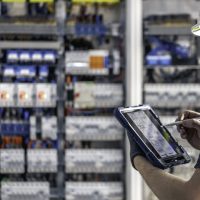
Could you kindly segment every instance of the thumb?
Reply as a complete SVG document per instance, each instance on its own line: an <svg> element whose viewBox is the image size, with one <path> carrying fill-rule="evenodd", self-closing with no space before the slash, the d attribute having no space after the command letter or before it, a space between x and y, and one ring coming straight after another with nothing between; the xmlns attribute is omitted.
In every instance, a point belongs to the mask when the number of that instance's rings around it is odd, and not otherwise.
<svg viewBox="0 0 200 200"><path fill-rule="evenodd" d="M191 128L200 129L200 120L198 119L187 119L189 120L184 120L182 124L183 126L187 128Z"/></svg>

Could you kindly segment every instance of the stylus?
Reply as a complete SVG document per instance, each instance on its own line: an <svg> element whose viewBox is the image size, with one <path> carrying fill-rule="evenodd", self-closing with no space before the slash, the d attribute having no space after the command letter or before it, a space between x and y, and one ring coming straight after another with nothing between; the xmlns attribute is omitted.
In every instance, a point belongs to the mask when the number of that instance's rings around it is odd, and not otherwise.
<svg viewBox="0 0 200 200"><path fill-rule="evenodd" d="M177 121L175 122L163 125L164 126L171 126L180 125L184 122L182 121Z"/></svg>
<svg viewBox="0 0 200 200"><path fill-rule="evenodd" d="M178 121L171 123L163 125L164 126L171 126L180 125L184 122L183 121L188 121L186 120L182 120L182 121ZM196 117L198 118L192 118L195 119L200 119L200 117ZM190 118L190 120L191 120L191 119Z"/></svg>

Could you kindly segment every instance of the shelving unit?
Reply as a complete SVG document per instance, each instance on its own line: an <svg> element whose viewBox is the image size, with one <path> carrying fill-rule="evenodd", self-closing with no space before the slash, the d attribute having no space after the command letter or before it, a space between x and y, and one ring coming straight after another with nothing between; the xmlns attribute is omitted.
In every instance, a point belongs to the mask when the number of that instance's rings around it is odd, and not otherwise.
<svg viewBox="0 0 200 200"><path fill-rule="evenodd" d="M88 191L86 195L89 199L126 199L126 180L125 157L126 150L124 141L125 139L124 132L115 120L112 113L114 108L125 103L126 99L124 90L125 86L124 78L126 70L124 53L125 49L124 44L125 31L121 17L116 13L125 10L126 1L115 1L103 2L103 9L100 1L88 5L86 1L78 2L69 1L60 0L56 1L30 1L25 3L53 3L55 10L53 22L33 22L29 19L25 21L22 16L23 21L13 22L3 17L0 21L0 46L2 66L0 68L0 120L0 150L6 150L13 149L15 154L19 148L20 160L11 160L16 157L7 151L4 156L11 157L7 162L7 166L11 166L13 162L22 162L24 168L15 173L14 177L10 179L11 172L3 171L0 164L0 196L2 200L8 200L14 196L27 199L32 198L40 200L62 200L70 198L79 199L84 198L84 192ZM89 24L68 25L70 6L83 6L83 5L93 7L101 13L88 13L96 20ZM5 136L13 137L2 132L4 124L25 123L21 116L25 116L27 128L26 136L22 135L22 142L17 146L13 140L9 140L15 144L7 145ZM74 141L68 138L68 132L72 127L67 127L68 118L79 116L86 120L94 120L94 125L82 124L84 130L90 133L86 140L76 137ZM66 59L69 55L67 51L75 52L79 50L87 52L90 48L93 51L88 60L89 68L66 68ZM23 105L2 106L3 96L19 103L19 98L29 99L30 103L27 107ZM102 13L104 8L112 11L107 17L113 14L115 22L107 24L100 24L102 16L108 13ZM70 40L79 40L79 38L95 45L81 49L75 48ZM94 164L91 170L84 171L84 162L90 162L91 154L99 158ZM52 55L48 55L49 51L55 52L55 62L51 63L42 60L47 53L47 59L52 59ZM104 127L109 121L108 128L116 131L108 133L110 137L103 136L101 131L107 131ZM7 95L1 86L4 82L8 84L4 89L15 88ZM77 187L86 187L84 191L79 195L75 192ZM91 96L85 94L83 89L86 84L86 92L91 85ZM21 82L23 84L24 94L18 94ZM77 165L70 172L66 166L71 164ZM98 136L90 135L96 127ZM74 157L67 157L68 152L76 153ZM80 157L76 155L78 149L84 154ZM112 7L113 3L118 12L113 13ZM6 162L4 157L0 157L0 163ZM69 159L80 159L74 163ZM15 115L19 115L20 121L18 122ZM84 94L83 99L75 100ZM110 165L109 155L113 159ZM79 126L74 119L75 127ZM88 102L80 102L88 98ZM29 69L33 70L31 76ZM102 56L102 51L107 53ZM12 59L8 60L8 54ZM76 11L75 15L81 14ZM10 192L6 191L9 186ZM108 193L103 192L106 188ZM8 130L9 134L14 132ZM51 138L57 136L56 140ZM44 101L48 98L49 102ZM18 190L17 194L14 187ZM75 58L79 61L79 57ZM17 3L18 1L11 1Z"/></svg>
<svg viewBox="0 0 200 200"><path fill-rule="evenodd" d="M191 27L196 23L199 13L198 7L200 2L192 1L182 1L181 3L177 1L168 1L163 3L162 1L148 0L150 1L143 1L143 23L144 27L143 34L144 49L143 68L144 72L143 77L143 103L152 105L165 124L174 121L179 112L183 110L190 109L199 110L198 100L194 100L198 97L199 77L199 43L199 39L193 36L191 32ZM188 179L194 171L193 166L198 153L181 139L175 127L169 129L180 143L188 152L192 158L192 163L182 166L176 167L170 170L170 172L180 177ZM144 185L143 194L143 199L153 200L157 199L145 183ZM182 47L189 54L184 56L179 51ZM156 64L156 62L161 62L164 60L163 64ZM157 45L157 49L153 47L153 43ZM167 65L164 61L169 62ZM149 64L152 60L153 64ZM148 19L150 22L148 25Z"/></svg>

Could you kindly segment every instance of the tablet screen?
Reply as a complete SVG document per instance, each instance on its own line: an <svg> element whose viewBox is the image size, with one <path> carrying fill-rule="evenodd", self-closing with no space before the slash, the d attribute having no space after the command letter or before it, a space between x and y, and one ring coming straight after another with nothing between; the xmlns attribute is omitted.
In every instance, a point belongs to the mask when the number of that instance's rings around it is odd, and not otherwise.
<svg viewBox="0 0 200 200"><path fill-rule="evenodd" d="M125 114L128 119L128 120L131 125L137 132L146 144L151 147L151 150L158 155L162 158L174 156L176 156L178 152L177 151L176 147L174 147L173 142L169 134L166 130L167 129L162 128L158 122L149 110L141 110L132 112L125 113Z"/></svg>

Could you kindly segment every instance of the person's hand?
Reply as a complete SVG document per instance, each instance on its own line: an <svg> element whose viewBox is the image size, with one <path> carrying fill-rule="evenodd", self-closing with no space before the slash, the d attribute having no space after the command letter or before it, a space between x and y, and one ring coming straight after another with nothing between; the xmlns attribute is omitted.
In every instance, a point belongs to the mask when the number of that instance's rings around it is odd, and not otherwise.
<svg viewBox="0 0 200 200"><path fill-rule="evenodd" d="M200 113L188 110L179 114L179 116L177 120L175 121L185 120L187 121L183 121L182 125L177 126L177 128L180 133L182 138L187 140L193 147L200 150L200 119L194 119L192 118L196 118L200 117Z"/></svg>
<svg viewBox="0 0 200 200"><path fill-rule="evenodd" d="M136 169L134 162L134 160L136 157L137 156L142 156L146 157L145 156L142 150L135 141L133 136L132 133L127 132L128 137L130 145L130 159L133 167Z"/></svg>

